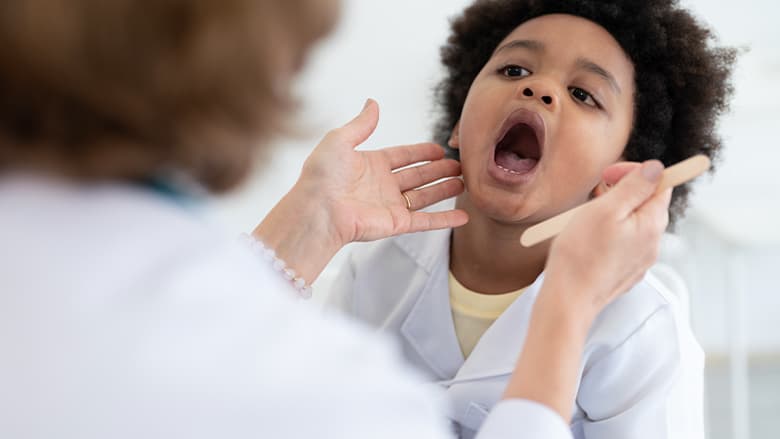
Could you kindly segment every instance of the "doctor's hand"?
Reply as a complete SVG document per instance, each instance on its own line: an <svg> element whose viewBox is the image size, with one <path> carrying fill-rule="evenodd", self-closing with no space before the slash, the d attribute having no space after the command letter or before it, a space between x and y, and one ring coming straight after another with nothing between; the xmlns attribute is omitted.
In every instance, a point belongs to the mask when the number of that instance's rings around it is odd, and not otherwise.
<svg viewBox="0 0 780 439"><path fill-rule="evenodd" d="M535 303L524 346L504 395L505 399L521 398L535 401L554 410L568 423L572 412L572 402L575 397L584 343L591 326L599 312L612 301L636 284L656 260L662 235L668 223L668 210L672 189L655 194L664 168L659 161L650 161L642 164L622 164L605 171L605 180L614 186L578 212L552 243L545 270L545 279Z"/></svg>
<svg viewBox="0 0 780 439"><path fill-rule="evenodd" d="M433 184L439 180L460 175L460 164L456 161L444 158L444 150L438 145L430 143L391 147L372 151L360 151L355 149L370 137L378 124L379 108L375 101L369 99L360 114L344 126L330 131L307 159L298 180L292 189L276 206L252 234L270 247L305 279L311 283L338 249L351 242L375 240L406 233L454 227L465 224L469 218L463 210L457 210L431 213L418 211L440 201L460 194L464 189L461 179L452 178ZM421 162L429 162L423 165L407 167Z"/></svg>
<svg viewBox="0 0 780 439"><path fill-rule="evenodd" d="M365 142L375 130L379 116L379 107L375 101L368 100L360 114L344 126L329 132L307 160L297 185L303 193L309 193L329 216L339 240L344 244L356 241L369 241L406 233L454 227L465 224L468 216L460 210L431 213L417 211L435 203L459 194L464 190L461 179L450 179L422 189L418 188L441 179L460 175L460 165L456 160L444 159L444 150L438 145L430 143L391 147L372 151L356 151L355 148ZM400 169L421 162L430 162L423 165Z"/></svg>
<svg viewBox="0 0 780 439"><path fill-rule="evenodd" d="M615 164L604 172L604 180L611 188L600 196L578 214L552 244L546 272L547 276L567 286L568 293L567 301L578 303L579 309L594 318L607 304L637 283L657 259L661 238L669 222L668 210L671 197L671 189L656 194L664 166L658 161L649 161L642 164L626 162Z"/></svg>

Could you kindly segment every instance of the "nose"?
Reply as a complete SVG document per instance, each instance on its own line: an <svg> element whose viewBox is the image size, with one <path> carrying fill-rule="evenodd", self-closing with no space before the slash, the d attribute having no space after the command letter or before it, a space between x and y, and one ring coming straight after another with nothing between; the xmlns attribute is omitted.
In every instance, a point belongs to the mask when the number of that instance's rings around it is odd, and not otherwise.
<svg viewBox="0 0 780 439"><path fill-rule="evenodd" d="M544 95L539 98L543 103L547 105L551 105L553 102L552 96ZM530 87L526 87L523 91L523 95L529 97L533 97L536 95Z"/></svg>
<svg viewBox="0 0 780 439"><path fill-rule="evenodd" d="M551 110L557 109L559 99L552 86L546 84L542 81L536 81L533 83L526 83L520 86L520 93L523 99L528 99L537 100L543 104L543 106Z"/></svg>

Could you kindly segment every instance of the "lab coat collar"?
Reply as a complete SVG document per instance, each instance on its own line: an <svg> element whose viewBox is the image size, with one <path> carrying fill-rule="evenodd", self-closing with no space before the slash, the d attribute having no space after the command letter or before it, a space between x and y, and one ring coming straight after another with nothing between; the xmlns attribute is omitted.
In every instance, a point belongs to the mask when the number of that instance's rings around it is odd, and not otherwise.
<svg viewBox="0 0 780 439"><path fill-rule="evenodd" d="M451 230L439 231L400 236L395 239L395 243L427 274L424 285L416 301L401 326L401 334L409 345L413 347L439 379L446 380L454 377L464 360L455 332L450 306L448 289L449 253Z"/></svg>
<svg viewBox="0 0 780 439"><path fill-rule="evenodd" d="M468 359L464 359L454 328L449 297L449 257L451 230L408 235L396 238L395 243L428 274L425 284L401 327L401 334L445 385L503 375L511 374L524 343L532 307L544 278L543 274L490 326L475 347Z"/></svg>
<svg viewBox="0 0 780 439"><path fill-rule="evenodd" d="M452 385L460 382L477 380L511 374L515 370L516 363L525 341L534 303L544 280L543 273L535 281L522 295L515 300L487 330L482 336L454 378L445 384Z"/></svg>

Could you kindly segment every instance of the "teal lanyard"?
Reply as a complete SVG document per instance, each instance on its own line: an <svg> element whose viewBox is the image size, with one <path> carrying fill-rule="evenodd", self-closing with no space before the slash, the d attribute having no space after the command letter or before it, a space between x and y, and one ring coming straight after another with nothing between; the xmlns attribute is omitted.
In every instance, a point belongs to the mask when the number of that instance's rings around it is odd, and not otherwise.
<svg viewBox="0 0 780 439"><path fill-rule="evenodd" d="M197 210L204 198L197 195L192 191L185 190L182 185L178 185L168 179L162 178L156 178L144 181L142 185L161 197L166 199L183 208L189 210Z"/></svg>

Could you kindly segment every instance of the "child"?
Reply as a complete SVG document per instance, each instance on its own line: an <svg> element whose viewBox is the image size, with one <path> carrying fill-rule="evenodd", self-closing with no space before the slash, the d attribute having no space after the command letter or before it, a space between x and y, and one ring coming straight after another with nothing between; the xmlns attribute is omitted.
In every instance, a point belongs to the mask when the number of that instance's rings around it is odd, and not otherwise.
<svg viewBox="0 0 780 439"><path fill-rule="evenodd" d="M722 146L713 129L718 116L724 111L731 91L729 80L735 51L707 46L712 34L672 0L478 0L453 22L451 35L441 54L448 74L437 90L442 113L436 132L437 141L448 144L459 153L466 190L455 203L469 214L469 224L457 229L401 237L356 249L335 286L332 303L377 327L399 333L405 356L431 379L446 387L452 403L452 419L462 437L471 437L502 394L523 343L535 297L542 282L549 243L530 248L520 247L520 235L529 227L601 194L605 186L600 183L605 169L616 162L659 159L667 166L701 152L713 158ZM701 378L704 358L674 298L659 281L649 275L601 313L586 341L571 425L575 438L703 438ZM689 188L676 189L670 210L672 222L684 209ZM593 254L593 266L601 268L598 254Z"/></svg>

